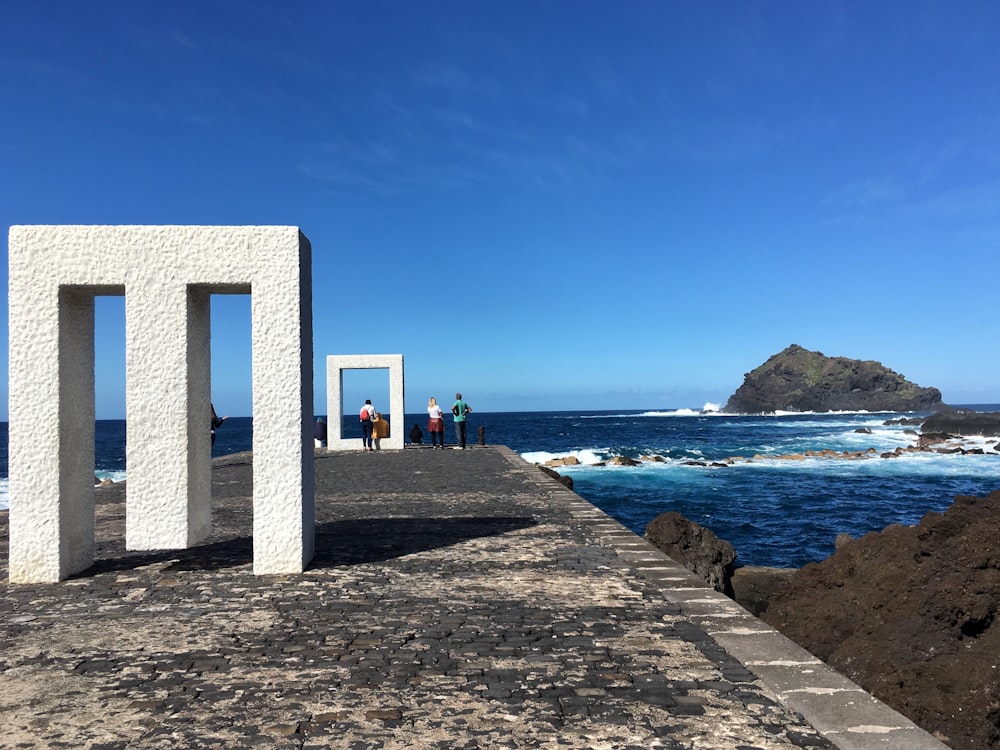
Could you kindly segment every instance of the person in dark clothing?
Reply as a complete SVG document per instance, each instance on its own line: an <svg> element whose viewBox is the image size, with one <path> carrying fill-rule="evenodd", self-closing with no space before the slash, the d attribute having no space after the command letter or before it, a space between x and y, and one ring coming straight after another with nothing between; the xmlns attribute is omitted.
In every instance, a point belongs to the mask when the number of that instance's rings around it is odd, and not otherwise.
<svg viewBox="0 0 1000 750"><path fill-rule="evenodd" d="M314 428L314 443L315 447L327 447L327 426L325 420L321 417L316 420Z"/></svg>
<svg viewBox="0 0 1000 750"><path fill-rule="evenodd" d="M228 416L218 417L218 416L214 408L214 403L211 406L211 442L213 446L216 438L216 431L228 418Z"/></svg>
<svg viewBox="0 0 1000 750"><path fill-rule="evenodd" d="M422 443L423 433L418 424L414 424L409 434L410 442L415 445L418 445Z"/></svg>

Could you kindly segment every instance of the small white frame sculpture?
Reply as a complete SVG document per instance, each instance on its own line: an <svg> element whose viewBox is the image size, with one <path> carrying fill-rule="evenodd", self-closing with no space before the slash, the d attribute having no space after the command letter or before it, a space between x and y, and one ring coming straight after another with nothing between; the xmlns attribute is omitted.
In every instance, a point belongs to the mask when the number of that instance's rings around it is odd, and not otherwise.
<svg viewBox="0 0 1000 750"><path fill-rule="evenodd" d="M255 574L300 573L314 556L314 500L311 245L295 226L12 226L9 233L10 408L9 413L9 576L11 583L56 582L91 566L95 551L95 452L94 297L105 295L125 295L126 423L126 548L133 550L188 548L206 537L211 530L210 359L210 295L251 294L253 413L253 569Z"/></svg>
<svg viewBox="0 0 1000 750"><path fill-rule="evenodd" d="M343 370L362 369L389 369L389 437L382 440L382 448L403 450L405 429L405 404L403 354L367 355L327 355L327 389L328 449L333 450L361 449L360 426L357 436L347 437L343 436ZM359 403L357 411L361 412Z"/></svg>

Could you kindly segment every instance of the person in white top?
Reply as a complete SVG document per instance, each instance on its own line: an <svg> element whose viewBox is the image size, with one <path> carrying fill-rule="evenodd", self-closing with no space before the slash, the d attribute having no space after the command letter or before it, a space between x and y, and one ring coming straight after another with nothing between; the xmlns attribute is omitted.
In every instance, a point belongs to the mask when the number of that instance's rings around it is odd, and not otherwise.
<svg viewBox="0 0 1000 750"><path fill-rule="evenodd" d="M363 451L368 452L373 450L373 425L372 420L375 413L375 409L369 398L361 409L359 417L362 429L362 433Z"/></svg>
<svg viewBox="0 0 1000 750"><path fill-rule="evenodd" d="M430 397L427 410L429 415L428 426L428 431L430 434L433 448L444 448L444 430L443 411L436 401L435 397Z"/></svg>

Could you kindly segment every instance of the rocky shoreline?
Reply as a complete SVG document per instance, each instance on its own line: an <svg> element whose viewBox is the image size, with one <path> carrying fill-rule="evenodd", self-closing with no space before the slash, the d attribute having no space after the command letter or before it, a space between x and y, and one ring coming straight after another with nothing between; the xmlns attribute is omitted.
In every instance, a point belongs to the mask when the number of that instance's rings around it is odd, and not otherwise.
<svg viewBox="0 0 1000 750"><path fill-rule="evenodd" d="M648 525L645 536L650 542L841 673L957 750L977 750L1000 747L1000 543L995 530L1000 526L1000 490L982 498L959 496L945 513L927 513L917 526L894 525L854 540L841 535L834 555L800 569L732 568L736 552L729 543L675 513L662 514Z"/></svg>
<svg viewBox="0 0 1000 750"><path fill-rule="evenodd" d="M890 459L913 453L961 454L966 455L1000 454L1000 443L983 439L1000 435L1000 414L959 411L938 413L928 417L905 418L901 420L886 420L885 425L907 423L921 426L920 432L913 428L905 431L914 439L911 445L898 447L891 451L878 451L873 448L857 451L811 450L800 453L774 455L756 454L750 456L734 455L711 461L687 460L682 465L712 468L724 468L735 464L762 461L845 460ZM668 459L655 453L632 458L628 456L614 456L593 466L636 466L646 463L665 463ZM539 465L547 468L581 465L580 460L573 455L549 460ZM871 432L866 428L858 428L858 432Z"/></svg>
<svg viewBox="0 0 1000 750"><path fill-rule="evenodd" d="M661 514L648 525L645 536L650 542L834 668L957 750L1000 748L1000 539L1000 490L981 498L958 496L944 513L927 513L917 526L893 525L857 539L838 535L834 555L799 569L755 567L733 568L737 552L729 543L676 513ZM930 417L912 447L877 456L888 459L909 451L1000 453L1000 443L983 447L981 438L1000 434L1000 414L954 413ZM832 452L821 451L784 459L855 458ZM980 447L967 447L979 437Z"/></svg>
<svg viewBox="0 0 1000 750"><path fill-rule="evenodd" d="M843 540L835 553L821 563L807 565L774 590L761 618L918 724L960 750L1000 747L1000 548L996 531L1000 522L1000 490L982 498L959 496L945 513L929 513L914 527L895 525L857 539Z"/></svg>

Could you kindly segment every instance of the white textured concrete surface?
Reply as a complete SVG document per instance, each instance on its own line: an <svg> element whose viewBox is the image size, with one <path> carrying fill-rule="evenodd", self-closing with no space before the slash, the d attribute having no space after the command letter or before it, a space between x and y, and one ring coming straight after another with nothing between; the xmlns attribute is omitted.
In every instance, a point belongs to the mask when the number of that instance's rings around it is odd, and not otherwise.
<svg viewBox="0 0 1000 750"><path fill-rule="evenodd" d="M314 532L312 437L312 371L311 246L296 226L13 226L9 233L10 405L9 413L10 575L11 582L54 582L88 567L94 560L94 296L125 295L127 462L126 545L131 549L187 548L205 537L211 529L210 450L210 295L251 293L254 442L254 573L299 573L313 556Z"/></svg>
<svg viewBox="0 0 1000 750"><path fill-rule="evenodd" d="M382 441L382 447L389 449L403 449L405 432L405 396L403 354L369 354L365 355L327 355L327 393L328 449L333 450L361 449L361 434L359 425L356 435L344 436L343 431L343 371L355 369L388 369L390 401L388 413L390 418L390 436ZM359 415L362 404L358 404L352 414ZM379 405L374 404L380 412L386 413Z"/></svg>

